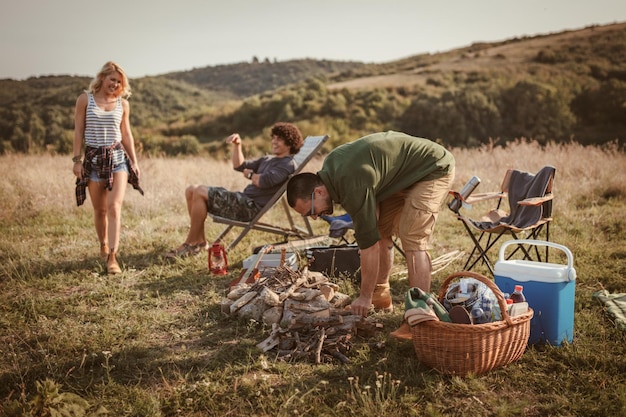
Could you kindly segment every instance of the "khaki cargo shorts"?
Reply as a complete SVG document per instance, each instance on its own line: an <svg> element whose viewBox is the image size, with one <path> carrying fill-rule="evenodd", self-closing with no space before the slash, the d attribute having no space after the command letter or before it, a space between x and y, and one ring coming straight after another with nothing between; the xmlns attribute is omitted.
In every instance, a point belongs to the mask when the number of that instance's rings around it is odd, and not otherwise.
<svg viewBox="0 0 626 417"><path fill-rule="evenodd" d="M240 221L249 221L253 219L260 210L252 199L240 192L235 192L229 191L222 187L208 187L208 195L207 208L208 212L214 215Z"/></svg>
<svg viewBox="0 0 626 417"><path fill-rule="evenodd" d="M379 211L378 230L382 237L399 236L404 251L422 251L431 249L431 243L435 225L439 212L446 198L454 180L454 170L450 174L435 180L419 182L404 191L395 194L380 203L378 207Z"/></svg>

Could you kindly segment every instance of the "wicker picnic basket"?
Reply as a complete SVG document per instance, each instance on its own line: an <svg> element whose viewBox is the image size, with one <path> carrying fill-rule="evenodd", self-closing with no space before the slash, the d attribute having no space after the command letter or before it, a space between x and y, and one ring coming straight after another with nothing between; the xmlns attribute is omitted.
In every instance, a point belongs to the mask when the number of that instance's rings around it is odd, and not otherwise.
<svg viewBox="0 0 626 417"><path fill-rule="evenodd" d="M477 375L485 373L497 367L506 365L520 358L526 349L530 334L530 321L533 316L533 311L529 308L528 312L511 318L507 312L505 298L493 281L480 274L467 271L451 274L442 284L438 295L439 301L443 301L449 285L455 280L466 277L475 279L487 285L495 293L501 312L502 320L483 324L458 324L441 321L424 321L412 326L412 338L417 357L420 362L442 373L463 376L471 373Z"/></svg>

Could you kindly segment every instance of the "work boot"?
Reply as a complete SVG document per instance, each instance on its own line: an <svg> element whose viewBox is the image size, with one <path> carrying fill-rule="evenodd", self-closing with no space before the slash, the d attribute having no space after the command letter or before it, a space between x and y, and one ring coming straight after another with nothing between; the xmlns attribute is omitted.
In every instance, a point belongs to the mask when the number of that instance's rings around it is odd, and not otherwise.
<svg viewBox="0 0 626 417"><path fill-rule="evenodd" d="M382 311L388 313L393 312L393 307L389 283L384 284L377 284L374 291L372 298L372 303L374 307L375 311Z"/></svg>
<svg viewBox="0 0 626 417"><path fill-rule="evenodd" d="M406 340L412 340L412 329L406 321L403 321L399 328L396 330L390 333L390 336L397 339Z"/></svg>

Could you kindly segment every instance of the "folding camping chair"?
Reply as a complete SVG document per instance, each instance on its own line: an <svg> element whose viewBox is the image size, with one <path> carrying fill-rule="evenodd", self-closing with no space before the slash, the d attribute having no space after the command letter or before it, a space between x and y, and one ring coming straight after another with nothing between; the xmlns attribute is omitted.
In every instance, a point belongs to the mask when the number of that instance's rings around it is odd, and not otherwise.
<svg viewBox="0 0 626 417"><path fill-rule="evenodd" d="M305 228L296 225L292 216L290 208L284 195L287 185L287 180L256 216L249 222L235 220L210 214L209 215L215 223L227 224L227 226L215 240L215 242L220 241L235 227L243 228L238 236L228 245L227 250L234 248L247 234L250 230L256 230L281 235L283 236L285 241L291 238L305 239L314 235L310 224L307 218L303 218ZM317 153L328 139L328 135L321 136L308 136L299 152L294 156L297 166L296 170L291 175L291 177L301 172L304 167ZM266 223L260 221L263 216L274 207L280 199L288 222L288 227Z"/></svg>
<svg viewBox="0 0 626 417"><path fill-rule="evenodd" d="M492 199L498 199L497 206L479 219L472 219L461 213L460 209L463 205L450 203L448 206L463 224L474 244L473 248L465 263L464 270L472 270L480 261L494 274L493 264L488 255L489 250L505 235L509 235L516 240L524 239L539 240L541 232L545 232L545 240L549 242L549 227L552 220L552 189L556 169L551 166L545 166L536 174L515 170L507 170L499 192L491 193L474 194L463 200L459 193L452 191L453 198L468 204L472 204ZM532 245L534 249L529 249L522 244L517 244L516 248L507 256L508 260L519 250L523 255L523 259L542 262L542 258L537 245ZM508 198L509 213L501 207L502 200ZM543 261L548 261L548 247L546 246Z"/></svg>

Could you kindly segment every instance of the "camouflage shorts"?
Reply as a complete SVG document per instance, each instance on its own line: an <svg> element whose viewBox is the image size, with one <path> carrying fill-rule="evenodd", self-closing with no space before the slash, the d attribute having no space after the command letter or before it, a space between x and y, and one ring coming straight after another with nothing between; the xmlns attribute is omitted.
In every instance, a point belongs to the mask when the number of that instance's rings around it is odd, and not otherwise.
<svg viewBox="0 0 626 417"><path fill-rule="evenodd" d="M240 221L250 221L255 217L259 210L254 201L240 192L232 192L220 187L208 187L208 199L207 206L208 212L214 215Z"/></svg>

